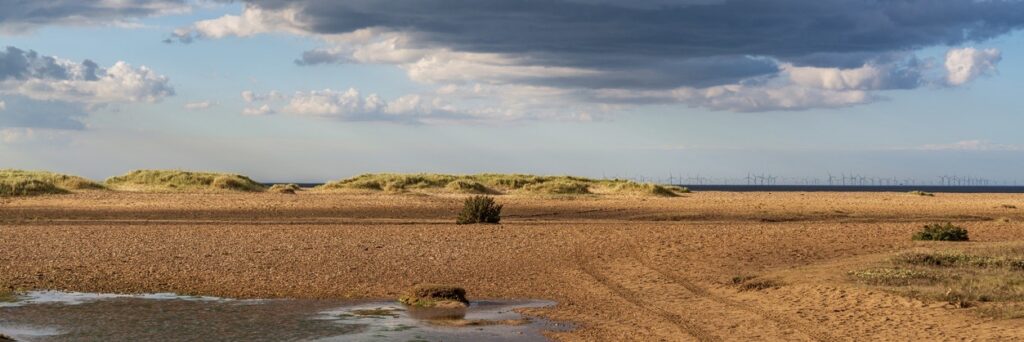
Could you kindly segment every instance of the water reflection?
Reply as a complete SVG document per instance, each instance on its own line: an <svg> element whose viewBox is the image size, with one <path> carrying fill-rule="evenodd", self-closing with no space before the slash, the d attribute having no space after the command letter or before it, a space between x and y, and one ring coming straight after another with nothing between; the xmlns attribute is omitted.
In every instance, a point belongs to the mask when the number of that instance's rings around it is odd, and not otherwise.
<svg viewBox="0 0 1024 342"><path fill-rule="evenodd" d="M236 300L208 297L186 297L167 294L132 296L53 292L31 292L12 303L0 303L0 333L25 341L154 341L181 340L224 341L348 341L352 340L417 341L544 341L542 330L566 330L567 326L539 319L526 320L512 309L549 306L554 302L540 301L488 301L472 303L469 308L458 310L434 310L407 308L395 302L359 302L328 300Z"/></svg>

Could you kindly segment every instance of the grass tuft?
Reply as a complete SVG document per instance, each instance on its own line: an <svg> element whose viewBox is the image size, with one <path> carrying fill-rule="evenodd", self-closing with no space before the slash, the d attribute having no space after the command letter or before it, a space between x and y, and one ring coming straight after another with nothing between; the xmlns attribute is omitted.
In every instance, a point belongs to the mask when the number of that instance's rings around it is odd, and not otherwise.
<svg viewBox="0 0 1024 342"><path fill-rule="evenodd" d="M215 191L219 190L253 192L263 191L267 189L262 185L245 176L236 174L205 172L197 172L174 170L134 170L124 175L108 178L105 183L112 188L127 190L172 191Z"/></svg>
<svg viewBox="0 0 1024 342"><path fill-rule="evenodd" d="M912 191L910 191L909 194L928 197L933 197L935 196L934 193L927 192L916 190Z"/></svg>

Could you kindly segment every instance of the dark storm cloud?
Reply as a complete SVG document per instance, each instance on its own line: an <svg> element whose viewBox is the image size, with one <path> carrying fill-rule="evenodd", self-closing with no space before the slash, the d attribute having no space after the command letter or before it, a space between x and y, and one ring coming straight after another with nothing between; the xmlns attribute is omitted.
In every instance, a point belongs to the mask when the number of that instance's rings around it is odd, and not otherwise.
<svg viewBox="0 0 1024 342"><path fill-rule="evenodd" d="M856 0L782 0L688 1L654 0L621 2L601 0L397 0L304 1L250 0L250 4L266 9L299 8L299 19L310 32L326 34L345 33L365 28L376 28L414 33L419 44L468 52L502 53L523 56L526 64L588 68L613 72L610 81L619 78L623 86L638 85L642 87L678 86L666 76L697 76L684 85L718 84L777 71L745 56L767 57L800 65L827 67L856 67L881 56L933 46L983 41L1024 26L1024 2L1016 0ZM298 63L311 64L347 61L318 51L310 51ZM618 70L652 75L653 79L642 75L616 76ZM557 81L590 85L585 78ZM714 80L713 74L726 75Z"/></svg>
<svg viewBox="0 0 1024 342"><path fill-rule="evenodd" d="M0 81L11 79L21 80L30 79L52 79L63 80L71 78L69 66L58 63L57 59L53 57L40 55L36 52L31 50L23 50L9 46L0 51ZM81 65L82 79L93 81L98 79L96 73L99 65L90 60L85 60Z"/></svg>
<svg viewBox="0 0 1024 342"><path fill-rule="evenodd" d="M0 31L4 29L18 31L44 25L57 25L90 23L97 24L108 23L112 21L136 18L159 14L171 10L183 8L187 5L185 0L142 0L120 1L80 0L0 0Z"/></svg>

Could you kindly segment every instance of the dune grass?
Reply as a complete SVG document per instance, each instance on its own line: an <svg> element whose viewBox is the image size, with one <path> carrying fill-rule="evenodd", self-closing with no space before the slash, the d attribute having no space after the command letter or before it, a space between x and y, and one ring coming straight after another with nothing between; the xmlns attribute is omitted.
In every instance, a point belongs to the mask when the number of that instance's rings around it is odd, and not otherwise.
<svg viewBox="0 0 1024 342"><path fill-rule="evenodd" d="M208 172L196 172L176 170L134 170L124 175L108 178L105 183L114 189L125 190L168 191L233 191L254 192L265 191L266 187L245 176L236 174Z"/></svg>
<svg viewBox="0 0 1024 342"><path fill-rule="evenodd" d="M2 169L0 172L0 196L8 197L19 196L28 196L48 194L62 194L70 192L72 190L95 189L104 189L103 185L81 177L50 172L44 171L30 171L10 169Z"/></svg>
<svg viewBox="0 0 1024 342"><path fill-rule="evenodd" d="M431 191L455 193L486 194L520 193L525 194L558 195L614 194L648 196L662 196L669 197L689 192L686 188L640 183L627 180L600 180L569 176L543 176L520 174L486 174L464 175L436 174L399 174L383 173L381 174L365 174L345 179L330 182L318 188L328 190L358 190L396 192L417 191Z"/></svg>
<svg viewBox="0 0 1024 342"><path fill-rule="evenodd" d="M981 307L978 312L986 316L997 318L1005 318L1018 315L1010 311L1019 310L1024 302L1024 254L1024 246L1008 247L1004 246L977 249L970 251L957 250L953 251L920 250L897 255L883 265L850 272L850 276L856 281L870 285L885 288L891 291L918 299L944 301L956 308Z"/></svg>
<svg viewBox="0 0 1024 342"><path fill-rule="evenodd" d="M273 184L268 190L269 192L285 194L295 194L296 192L301 190L301 188L298 184L290 183L288 184Z"/></svg>

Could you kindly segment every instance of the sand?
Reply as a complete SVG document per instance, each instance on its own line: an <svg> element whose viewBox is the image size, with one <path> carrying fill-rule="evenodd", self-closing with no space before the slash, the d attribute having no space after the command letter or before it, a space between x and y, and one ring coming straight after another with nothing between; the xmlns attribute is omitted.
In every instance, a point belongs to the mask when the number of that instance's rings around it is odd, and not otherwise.
<svg viewBox="0 0 1024 342"><path fill-rule="evenodd" d="M1024 242L1024 210L1003 208L1004 204L1024 208L1024 196L1004 194L938 194L933 198L900 193L747 193L701 192L674 198L498 196L498 202L506 206L501 225L458 226L453 223L462 196L429 194L377 195L301 192L297 195L209 193L168 194L85 191L77 194L0 200L0 288L23 290L40 289L119 293L164 292L246 298L397 298L406 288L423 283L455 284L467 288L470 298L526 298L558 301L556 308L531 309L528 314L577 323L577 330L548 334L552 339L568 341L648 340L998 340L1024 339L1022 321L985 319L968 309L952 309L939 303L923 302L854 283L846 273L917 245L940 246L944 243L911 241L909 236L923 224L949 221L969 228L973 245ZM751 275L783 284L776 288L743 292L730 283L733 277Z"/></svg>

